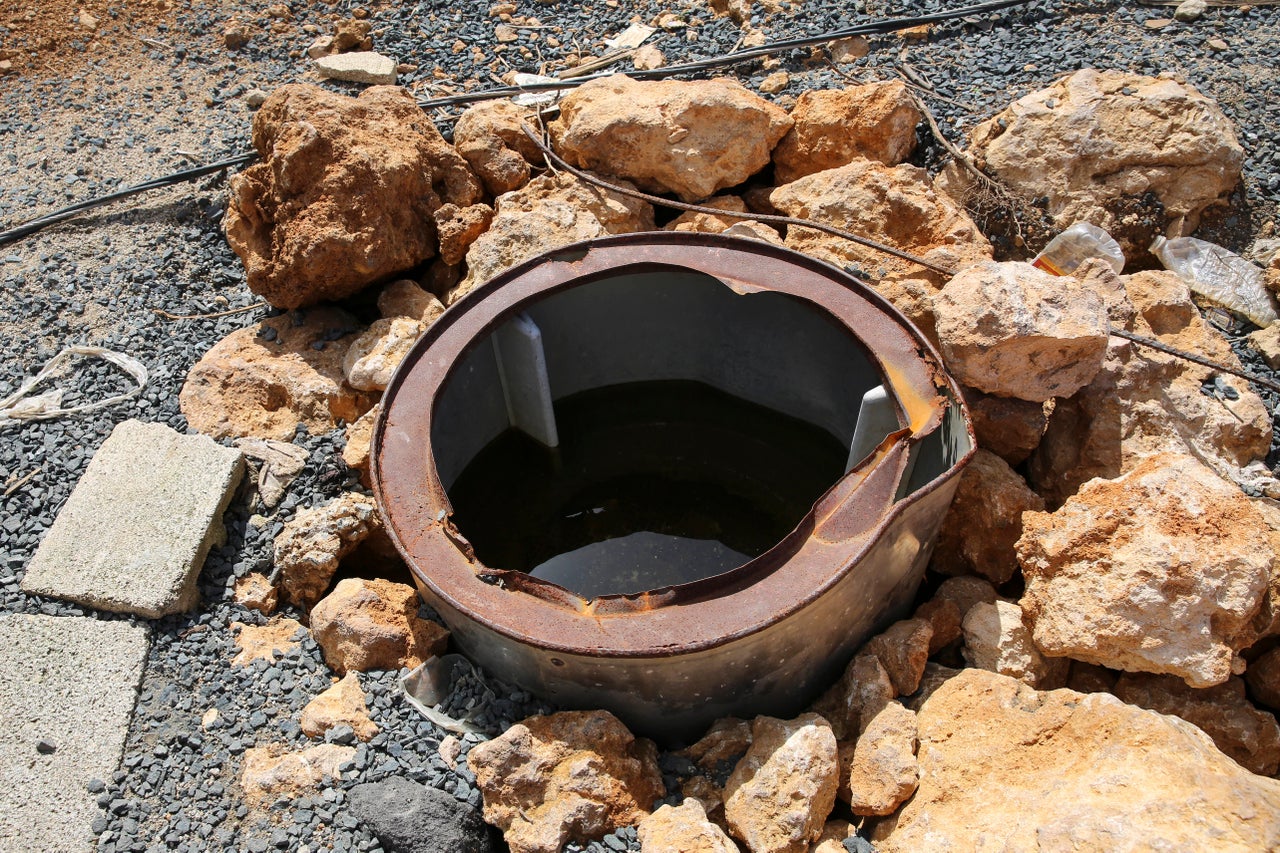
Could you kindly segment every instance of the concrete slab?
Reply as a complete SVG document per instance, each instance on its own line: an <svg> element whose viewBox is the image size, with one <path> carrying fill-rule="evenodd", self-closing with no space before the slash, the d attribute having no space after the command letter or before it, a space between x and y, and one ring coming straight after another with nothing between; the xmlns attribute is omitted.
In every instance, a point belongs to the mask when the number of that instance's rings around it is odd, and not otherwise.
<svg viewBox="0 0 1280 853"><path fill-rule="evenodd" d="M196 577L211 546L225 535L221 518L243 474L244 467L240 452L221 446L205 436L184 436L162 424L127 421L117 426L95 455L30 562L21 586L25 592L73 601L102 610L131 613L151 618L187 610L197 602Z"/></svg>
<svg viewBox="0 0 1280 853"><path fill-rule="evenodd" d="M90 825L102 811L85 785L94 777L106 781L119 766L148 648L149 628L124 622L105 622L85 617L0 614L0 775L0 851L88 851L94 848Z"/></svg>

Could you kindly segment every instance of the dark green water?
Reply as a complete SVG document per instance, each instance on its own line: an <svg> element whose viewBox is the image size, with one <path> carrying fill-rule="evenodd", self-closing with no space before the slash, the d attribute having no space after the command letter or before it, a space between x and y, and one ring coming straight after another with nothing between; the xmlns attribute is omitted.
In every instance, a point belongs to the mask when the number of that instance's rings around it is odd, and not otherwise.
<svg viewBox="0 0 1280 853"><path fill-rule="evenodd" d="M508 430L483 449L462 473L449 493L456 525L474 546L478 558L489 567L528 572L587 597L638 592L710 577L733 568L767 551L794 528L821 494L842 476L848 452L831 434L811 425L694 382L649 382L608 387L573 395L555 404L561 446L552 452L517 430Z"/></svg>

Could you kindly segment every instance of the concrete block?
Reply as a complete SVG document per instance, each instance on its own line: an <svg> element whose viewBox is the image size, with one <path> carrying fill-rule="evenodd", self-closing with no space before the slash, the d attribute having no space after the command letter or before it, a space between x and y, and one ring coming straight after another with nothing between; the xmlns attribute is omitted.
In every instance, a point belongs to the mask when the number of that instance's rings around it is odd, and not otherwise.
<svg viewBox="0 0 1280 853"><path fill-rule="evenodd" d="M225 536L221 518L244 472L240 452L223 447L205 436L184 436L161 424L129 421L119 424L101 446L31 560L21 585L25 592L77 602L101 610L133 613L150 619L187 610L197 602L196 577L211 546Z"/></svg>
<svg viewBox="0 0 1280 853"><path fill-rule="evenodd" d="M74 853L95 850L90 827L92 820L103 813L85 785L94 778L110 783L110 775L119 767L147 653L149 628L123 621L105 622L91 618L12 614L0 616L0 744L0 851L41 850Z"/></svg>

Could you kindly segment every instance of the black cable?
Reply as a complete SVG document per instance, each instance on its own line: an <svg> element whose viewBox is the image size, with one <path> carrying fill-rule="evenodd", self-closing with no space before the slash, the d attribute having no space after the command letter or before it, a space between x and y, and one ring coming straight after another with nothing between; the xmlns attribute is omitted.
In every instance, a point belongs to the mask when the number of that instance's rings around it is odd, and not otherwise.
<svg viewBox="0 0 1280 853"><path fill-rule="evenodd" d="M776 42L712 58L646 71L633 71L628 75L636 79L659 79L737 63L781 52L859 35L882 34L925 24L944 22L1028 4L1035 0L994 0L989 2L931 14L882 20L834 31ZM224 169L246 165L259 157L255 152L248 152L218 162L170 174L103 196L74 204L0 232L0 247L82 212L150 190L191 180ZM529 92L573 88L589 81L609 76L612 72L602 72L552 83L502 87L419 101L418 105L424 109L497 99Z"/></svg>

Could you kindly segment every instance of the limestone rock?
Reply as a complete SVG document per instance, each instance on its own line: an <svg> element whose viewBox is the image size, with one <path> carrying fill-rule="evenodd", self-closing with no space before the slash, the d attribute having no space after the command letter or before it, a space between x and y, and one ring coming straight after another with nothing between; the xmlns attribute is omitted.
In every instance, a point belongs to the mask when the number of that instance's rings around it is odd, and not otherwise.
<svg viewBox="0 0 1280 853"><path fill-rule="evenodd" d="M1274 776L1280 767L1280 729L1273 715L1256 708L1245 698L1245 682L1235 676L1220 685L1203 689L1190 688L1181 680L1171 676L1126 673L1119 678L1112 692L1127 703L1161 713L1177 716L1198 727L1214 741L1218 748L1242 766L1262 776Z"/></svg>
<svg viewBox="0 0 1280 853"><path fill-rule="evenodd" d="M817 839L834 805L838 783L838 764L836 739L827 721L817 714L808 713L790 721L765 716L757 717L752 724L752 745L731 774L725 789L725 814L731 833L744 842L752 853L806 853L811 842Z"/></svg>
<svg viewBox="0 0 1280 853"><path fill-rule="evenodd" d="M358 675L354 672L348 672L345 676L313 699L303 709L299 718L300 729L311 738L323 737L326 731L339 725L349 725L360 740L367 741L378 733L378 728L369 715L364 693L361 687Z"/></svg>
<svg viewBox="0 0 1280 853"><path fill-rule="evenodd" d="M397 77L397 62L394 58L371 51L359 51L347 53L326 55L315 59L315 68L321 78L341 80L372 85L394 85Z"/></svg>
<svg viewBox="0 0 1280 853"><path fill-rule="evenodd" d="M263 161L232 177L225 226L228 242L244 264L249 288L277 306L290 308L346 297L377 281L420 264L437 253L437 238L433 212L445 202L464 207L480 201L481 185L460 155L441 138L433 123L405 89L375 86L352 98L295 83L277 88L253 117L253 142ZM358 54L341 54L328 59L338 60Z"/></svg>
<svg viewBox="0 0 1280 853"><path fill-rule="evenodd" d="M1156 79L1114 71L1083 69L1019 100L970 132L970 151L980 167L1029 197L1047 197L1049 212L1060 229L1082 220L1101 226L1117 238L1128 256L1144 250L1160 230L1174 237L1191 233L1205 207L1227 196L1237 183L1244 156L1233 127L1218 105L1189 86L1168 79ZM1144 228L1126 220L1126 211L1148 193L1154 194L1163 209L1163 217Z"/></svg>
<svg viewBox="0 0 1280 853"><path fill-rule="evenodd" d="M380 410L380 406L375 406L347 427L346 440L342 453L344 462L351 468L360 472L361 481L367 486L371 485L370 462L371 442L376 419Z"/></svg>
<svg viewBox="0 0 1280 853"><path fill-rule="evenodd" d="M503 195L495 202L496 212L490 228L473 243L467 253L468 276L448 295L450 305L469 290L522 261L557 247L610 234L620 234L654 229L653 210L648 203L603 190L565 173L536 178L520 190Z"/></svg>
<svg viewBox="0 0 1280 853"><path fill-rule="evenodd" d="M684 231L702 233L722 233L734 225L745 221L742 217L721 216L693 211L686 211L667 224L663 230L672 231ZM738 196L727 195L710 198L700 203L700 206L722 210L746 213L748 209L744 201Z"/></svg>
<svg viewBox="0 0 1280 853"><path fill-rule="evenodd" d="M914 692L918 686L928 655L932 632L931 623L922 619L910 619L897 622L867 642L862 653L874 655L880 660L892 683L896 696L907 695Z"/></svg>
<svg viewBox="0 0 1280 853"><path fill-rule="evenodd" d="M452 204L444 204L434 212L439 237L440 251L440 259L446 264L454 265L460 263L465 257L467 249L491 224L494 213L492 208L484 204L475 204L461 208Z"/></svg>
<svg viewBox="0 0 1280 853"><path fill-rule="evenodd" d="M1024 513L1024 532L1016 547L1027 585L1022 604L1038 647L1050 656L1065 656L1118 669L1178 675L1197 688L1219 684L1230 676L1235 639L1262 604L1274 559L1267 525L1245 496L1192 457L1160 453L1142 460L1132 471L1113 481L1092 480L1054 513Z"/></svg>
<svg viewBox="0 0 1280 853"><path fill-rule="evenodd" d="M234 599L236 603L244 607L256 610L266 615L273 613L278 603L278 591L264 575L255 572L246 575L236 580L234 590Z"/></svg>
<svg viewBox="0 0 1280 853"><path fill-rule="evenodd" d="M380 391L386 388L395 370L427 326L423 323L410 317L400 316L375 320L368 329L356 338L348 348L343 361L343 369L349 385L362 391Z"/></svg>
<svg viewBox="0 0 1280 853"><path fill-rule="evenodd" d="M974 388L962 387L964 399L969 408L973 427L978 446L997 455L1011 466L1018 466L1027 459L1040 443L1047 426L1046 404L986 394Z"/></svg>
<svg viewBox="0 0 1280 853"><path fill-rule="evenodd" d="M277 615L261 626L249 625L237 621L231 623L231 628L236 632L234 640L239 651L232 661L232 666L246 666L256 659L274 660L276 653L286 654L300 646L300 635L305 636L306 630L298 621Z"/></svg>
<svg viewBox="0 0 1280 853"><path fill-rule="evenodd" d="M991 246L962 208L944 194L935 190L925 170L905 164L890 168L876 161L861 159L840 167L809 175L767 193L768 204L782 213L842 228L953 269L991 257ZM786 246L843 268L847 266L866 271L878 290L932 339L935 335L932 298L945 279L940 273L810 228L792 226L787 229Z"/></svg>
<svg viewBox="0 0 1280 853"><path fill-rule="evenodd" d="M529 181L531 170L530 163L542 163L543 156L537 146L521 130L522 124L527 123L532 127L535 123L533 111L505 100L492 100L471 105L461 115L455 125L454 140L458 151L482 180L488 193L494 197L521 188Z"/></svg>
<svg viewBox="0 0 1280 853"><path fill-rule="evenodd" d="M1018 569L1014 545L1022 531L1021 515L1025 511L1044 511L1044 502L1006 462L990 452L979 449L961 476L955 497L941 527L931 564L934 570L947 575L981 575L997 585L1007 582Z"/></svg>
<svg viewBox="0 0 1280 853"><path fill-rule="evenodd" d="M295 752L282 752L278 746L252 747L245 751L240 778L240 784L246 800L252 805L263 807L277 800L291 800L316 793L325 780L339 780L341 776L340 766L353 758L356 751L354 747L323 744Z"/></svg>
<svg viewBox="0 0 1280 853"><path fill-rule="evenodd" d="M994 842L1000 850L1247 851L1273 849L1280 844L1280 782L1252 775L1219 752L1207 736L1184 721L1127 705L1107 694L1085 695L1066 690L1039 692L1013 679L971 668L942 684L918 713L920 785L913 798L895 816L876 825L872 839L879 853L916 853L923 850L982 850Z"/></svg>
<svg viewBox="0 0 1280 853"><path fill-rule="evenodd" d="M1091 381L1102 365L1109 335L1106 307L1099 295L1070 276L1054 276L1022 262L985 262L969 267L952 278L932 302L945 363L959 382L990 394L1037 402L1071 395Z"/></svg>
<svg viewBox="0 0 1280 853"><path fill-rule="evenodd" d="M1263 359L1272 370L1280 369L1280 322L1251 333L1248 337L1249 345L1261 355Z"/></svg>
<svg viewBox="0 0 1280 853"><path fill-rule="evenodd" d="M335 22L332 40L332 47L335 52L342 53L357 51L371 51L373 44L370 35L372 28L372 21L352 18Z"/></svg>
<svg viewBox="0 0 1280 853"><path fill-rule="evenodd" d="M708 820L704 806L696 799L689 798L677 807L665 804L641 820L637 831L643 853L738 853L739 849L720 827Z"/></svg>
<svg viewBox="0 0 1280 853"><path fill-rule="evenodd" d="M341 675L353 670L414 668L430 657L444 652L449 632L435 623L416 617L419 602L416 590L408 586L380 579L372 580L350 578L339 582L333 592L317 603L311 613L311 630L323 653L326 663Z"/></svg>
<svg viewBox="0 0 1280 853"><path fill-rule="evenodd" d="M652 742L635 738L620 721L606 711L572 711L528 718L492 740L478 744L469 751L466 761L484 798L484 820L502 830L513 853L558 853L569 840L584 842L598 838L622 826L638 824L664 790Z"/></svg>
<svg viewBox="0 0 1280 853"><path fill-rule="evenodd" d="M299 423L315 434L332 430L340 420L352 422L373 405L372 398L345 385L341 359L358 326L350 315L336 309L322 308L269 318L254 327L237 330L213 346L189 372L179 396L180 409L191 427L214 438L254 437L284 441L291 440Z"/></svg>
<svg viewBox="0 0 1280 853"><path fill-rule="evenodd" d="M1024 623L1023 610L1016 604L999 600L993 604L981 603L974 605L964 617L963 628L965 641L964 658L972 666L1011 677L1042 690L1055 689L1066 684L1070 662L1064 658L1046 658L1035 646L1030 631Z"/></svg>
<svg viewBox="0 0 1280 853"><path fill-rule="evenodd" d="M1253 661L1247 669L1245 678L1252 698L1259 704L1275 712L1280 712L1280 647L1272 649Z"/></svg>
<svg viewBox="0 0 1280 853"><path fill-rule="evenodd" d="M286 523L274 541L274 566L280 577L280 584L288 599L304 608L309 608L325 594L341 560L349 554L376 529L381 526L373 499L357 493L348 493L319 506L302 508Z"/></svg>
<svg viewBox="0 0 1280 853"><path fill-rule="evenodd" d="M1266 406L1244 380L1228 376L1218 378L1231 392L1216 397L1202 392L1205 381L1213 381L1214 370L1113 337L1102 368L1091 383L1070 399L1058 401L1043 438L1029 464L1029 482L1051 508L1059 505L1086 481L1096 477L1110 479L1132 469L1143 456L1162 451L1191 453L1219 471L1236 470L1264 457L1270 445L1271 421ZM1185 284L1172 273L1160 271L1121 277L1138 314L1130 330L1227 364L1239 365L1226 340L1202 319Z"/></svg>
<svg viewBox="0 0 1280 853"><path fill-rule="evenodd" d="M445 311L444 306L435 296L411 280L401 279L387 285L379 295L377 304L380 314L385 318L408 317L429 325Z"/></svg>
<svg viewBox="0 0 1280 853"><path fill-rule="evenodd" d="M872 718L856 742L849 771L850 807L855 815L889 815L915 792L919 779L916 757L917 739L916 714L896 702L890 702Z"/></svg>
<svg viewBox="0 0 1280 853"><path fill-rule="evenodd" d="M916 127L924 118L910 92L902 82L894 80L851 86L838 90L811 90L801 94L790 114L794 125L773 152L776 178L781 183L787 183L809 174L842 166L861 158L877 160L893 167L909 157L916 145Z"/></svg>
<svg viewBox="0 0 1280 853"><path fill-rule="evenodd" d="M641 45L632 56L632 62L635 70L652 70L663 67L666 63L666 57L660 50L651 45Z"/></svg>
<svg viewBox="0 0 1280 853"><path fill-rule="evenodd" d="M708 81L634 81L624 75L617 74L581 85L560 100L560 117L549 126L558 153L575 166L632 180L639 188L660 193L673 193L688 203L706 198L722 189L740 184L768 164L771 150L792 126L785 111L755 95L735 81L722 78Z"/></svg>
<svg viewBox="0 0 1280 853"><path fill-rule="evenodd" d="M872 718L896 695L894 686L879 657L864 650L850 662L840 680L827 691L814 705L813 710L828 720L837 738L843 740L854 739Z"/></svg>

